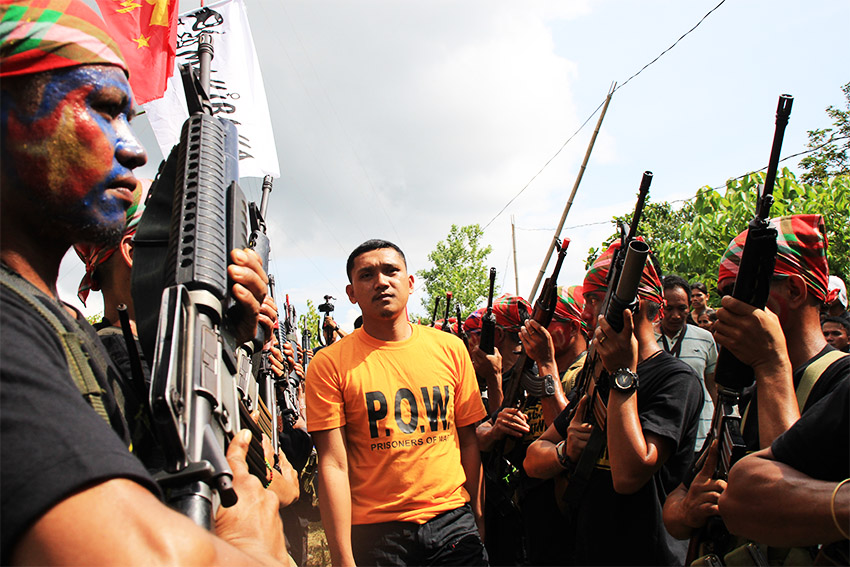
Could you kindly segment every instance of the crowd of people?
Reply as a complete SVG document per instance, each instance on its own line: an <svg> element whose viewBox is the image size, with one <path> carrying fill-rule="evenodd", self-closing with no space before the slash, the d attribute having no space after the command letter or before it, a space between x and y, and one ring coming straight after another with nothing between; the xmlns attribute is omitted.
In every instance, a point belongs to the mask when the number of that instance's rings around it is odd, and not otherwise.
<svg viewBox="0 0 850 567"><path fill-rule="evenodd" d="M334 565L682 565L694 559L700 564L847 564L850 559L850 363L846 288L829 270L824 219L817 214L773 218L779 251L764 310L732 298L747 231L731 241L719 264L716 286L663 274L651 254L638 278L636 298L615 325L603 308L621 243L617 240L593 263L582 282L559 286L550 323L535 321L530 301L507 293L493 300L493 352L479 344L491 313L482 306L463 321L432 326L409 322L406 305L415 285L402 249L390 242L373 238L354 248L347 261L347 298L362 311L357 327L347 334L329 315L322 321L326 346L306 353L274 332L281 324L259 256L249 249L231 250L227 276L237 315L229 322L235 344L251 344L262 330L266 367L280 383L291 373L301 385L291 416L265 430L246 427L228 439L224 480L190 483L188 495L210 507L209 527L169 505L186 496L187 483L174 486L174 448L150 406L151 364L141 352L132 291L135 239L149 187L131 173L147 159L129 124L134 108L126 63L101 19L79 0L0 3L0 261L0 476L2 564L305 564L307 521L321 519ZM87 267L78 295L102 292L104 319L93 328L79 311L60 299L56 284L61 260L72 246ZM752 373L752 383L737 389L722 354L727 350ZM709 290L717 290L720 308L711 310ZM250 417L262 421L260 406Z"/></svg>

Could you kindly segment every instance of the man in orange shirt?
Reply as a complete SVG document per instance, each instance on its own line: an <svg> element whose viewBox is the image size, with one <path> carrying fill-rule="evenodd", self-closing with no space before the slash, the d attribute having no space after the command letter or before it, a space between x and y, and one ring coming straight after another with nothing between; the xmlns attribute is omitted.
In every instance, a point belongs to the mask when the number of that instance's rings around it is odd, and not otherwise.
<svg viewBox="0 0 850 567"><path fill-rule="evenodd" d="M363 327L320 351L310 363L306 380L308 422L319 456L320 508L334 565L413 565L434 564L487 565L487 557L479 533L482 509L481 464L474 426L486 416L469 356L462 341L454 335L408 322L405 308L415 280L408 272L403 252L393 243L371 239L353 250L346 265L350 284L345 288L350 301L361 306Z"/></svg>

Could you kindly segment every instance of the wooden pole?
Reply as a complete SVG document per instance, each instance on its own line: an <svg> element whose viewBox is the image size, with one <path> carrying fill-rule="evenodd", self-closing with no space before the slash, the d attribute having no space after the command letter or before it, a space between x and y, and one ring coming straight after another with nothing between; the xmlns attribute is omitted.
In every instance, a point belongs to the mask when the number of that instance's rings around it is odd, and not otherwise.
<svg viewBox="0 0 850 567"><path fill-rule="evenodd" d="M516 250L515 231L515 223L514 216L511 214L512 239L513 255L514 264L515 282L516 295L519 296L519 283L518 279L517 256Z"/></svg>
<svg viewBox="0 0 850 567"><path fill-rule="evenodd" d="M556 241L560 239L560 234L571 207L591 154L602 123L613 94L616 88L616 82L613 82L610 88L602 109L601 113L590 141L569 198L562 215L554 236L550 244L545 258L529 295L526 299L531 303L533 303L535 295L544 275L554 249Z"/></svg>

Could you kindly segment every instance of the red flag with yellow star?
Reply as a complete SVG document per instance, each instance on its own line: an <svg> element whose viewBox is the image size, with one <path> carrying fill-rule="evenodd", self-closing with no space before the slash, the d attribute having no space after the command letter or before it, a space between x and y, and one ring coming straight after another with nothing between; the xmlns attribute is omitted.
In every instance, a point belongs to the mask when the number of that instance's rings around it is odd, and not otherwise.
<svg viewBox="0 0 850 567"><path fill-rule="evenodd" d="M172 75L176 53L176 44L178 0L96 0L104 19L114 38L118 43L130 69L130 82L135 98L136 104L142 104L162 97L167 85L168 78Z"/></svg>

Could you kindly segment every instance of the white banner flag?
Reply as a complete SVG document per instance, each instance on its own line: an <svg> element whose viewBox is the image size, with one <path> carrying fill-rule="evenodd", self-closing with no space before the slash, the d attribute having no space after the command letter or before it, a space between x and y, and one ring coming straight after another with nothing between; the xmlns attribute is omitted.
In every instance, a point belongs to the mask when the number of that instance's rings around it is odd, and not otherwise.
<svg viewBox="0 0 850 567"><path fill-rule="evenodd" d="M213 36L214 58L211 65L210 96L214 115L229 119L236 124L239 136L239 161L240 177L261 177L268 175L278 178L280 173L266 95L243 0L226 0L179 16L178 22L176 67L164 97L143 105L163 155L167 157L172 147L179 142L180 132L188 113L179 65L190 62L197 66L197 51L200 33L209 33Z"/></svg>

